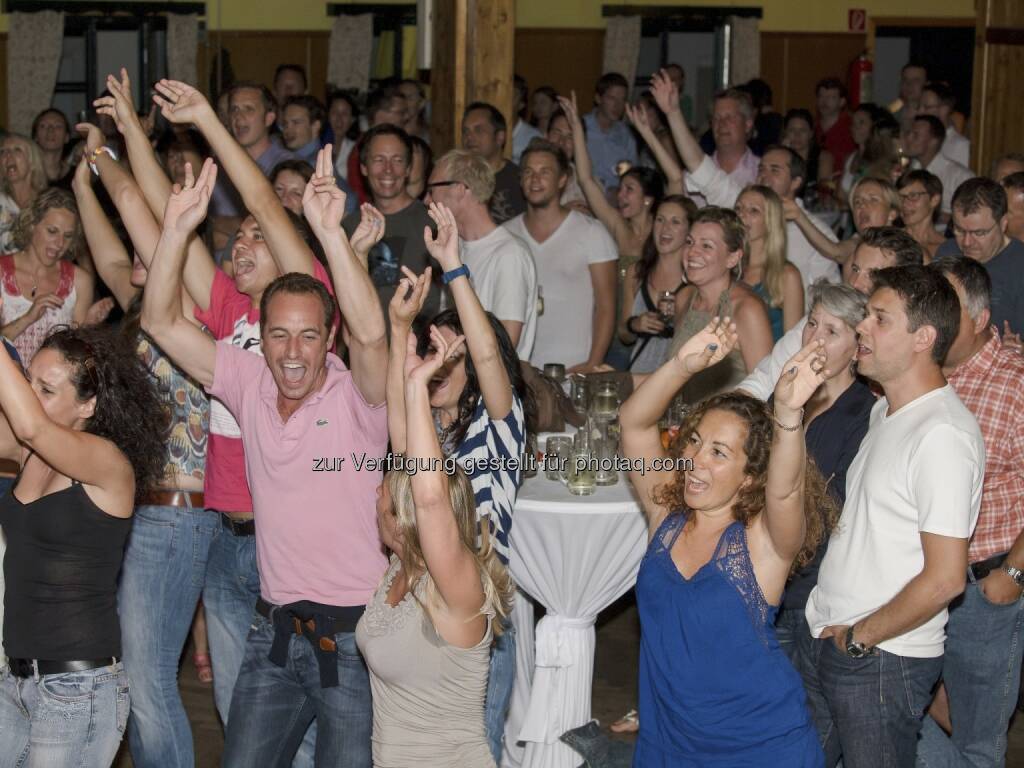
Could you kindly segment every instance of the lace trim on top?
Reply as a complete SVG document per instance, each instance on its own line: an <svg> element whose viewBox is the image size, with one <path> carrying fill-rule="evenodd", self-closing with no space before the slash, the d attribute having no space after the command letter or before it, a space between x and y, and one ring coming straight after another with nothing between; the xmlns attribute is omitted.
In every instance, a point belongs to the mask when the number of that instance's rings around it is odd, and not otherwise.
<svg viewBox="0 0 1024 768"><path fill-rule="evenodd" d="M419 607L417 597L422 602L425 582L422 576L396 606L392 606L387 603L387 595L397 575L401 570L401 563L397 556L392 555L391 564L382 582L364 613L363 619L366 632L372 636L381 636L389 634L405 626L410 617L416 614Z"/></svg>
<svg viewBox="0 0 1024 768"><path fill-rule="evenodd" d="M749 553L745 528L738 520L729 525L723 532L711 560L688 579L682 576L671 557L671 550L683 530L687 517L685 513L673 513L668 516L662 526L662 530L654 539L655 544L649 556L658 557L677 579L685 583L695 582L704 569L713 566L739 594L754 628L763 644L769 646L769 628L772 623L772 607L765 598L755 575Z"/></svg>

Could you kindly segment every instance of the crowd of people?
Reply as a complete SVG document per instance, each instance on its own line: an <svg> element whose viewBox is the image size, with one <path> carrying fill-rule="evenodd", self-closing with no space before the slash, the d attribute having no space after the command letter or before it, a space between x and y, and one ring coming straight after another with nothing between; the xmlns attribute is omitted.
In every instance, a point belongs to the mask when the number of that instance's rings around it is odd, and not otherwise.
<svg viewBox="0 0 1024 768"><path fill-rule="evenodd" d="M703 132L678 65L662 68L630 103L631 84L619 73L602 74L585 115L575 95L517 80L513 125L493 104L470 102L462 116L460 147L433 157L428 92L417 80L386 83L370 94L309 95L304 68L282 64L271 85L239 80L213 100L182 81L156 82L151 104L136 104L126 71L109 77L92 122L73 126L57 108L39 114L29 136L4 134L0 149L0 455L13 470L2 482L4 670L0 671L0 765L110 765L125 734L135 766L194 766L192 734L178 689L179 660L191 632L225 730L224 766L495 766L517 735L504 730L517 659L509 565L516 498L539 425L540 367L558 362L573 376L628 370L636 388L618 412L621 446L650 536L635 588L641 624L638 709L615 728L638 731L634 766L1001 766L1020 686L1024 603L1024 154L1008 153L976 177L953 91L913 61L902 69L899 105L848 104L841 80L820 80L810 109L774 112L770 87L760 79L716 94ZM658 422L680 400L688 409L677 436L666 445Z"/></svg>

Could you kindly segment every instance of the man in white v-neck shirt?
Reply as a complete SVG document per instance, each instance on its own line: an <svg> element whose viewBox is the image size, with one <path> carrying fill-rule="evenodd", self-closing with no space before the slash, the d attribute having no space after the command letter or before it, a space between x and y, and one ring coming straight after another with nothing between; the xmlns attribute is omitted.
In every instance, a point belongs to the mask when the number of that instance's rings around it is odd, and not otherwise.
<svg viewBox="0 0 1024 768"><path fill-rule="evenodd" d="M960 308L956 292L939 272L918 265L875 271L867 316L858 326L858 371L881 386L884 393L871 412L869 429L847 474L846 499L805 611L811 635L800 636L794 664L803 678L812 716L821 738L829 766L841 759L846 768L915 765L922 718L942 669L948 604L965 589L969 540L979 516L986 452L978 423L943 376L941 365L959 332Z"/></svg>
<svg viewBox="0 0 1024 768"><path fill-rule="evenodd" d="M614 241L600 222L561 205L560 198L569 177L569 162L562 150L549 142L536 140L523 152L521 168L523 193L527 202L527 211L504 224L505 228L525 242L533 255L544 302L543 314L538 317L536 338L529 362L539 367L547 363L564 363L568 372L589 372L603 362L614 331L617 251Z"/></svg>

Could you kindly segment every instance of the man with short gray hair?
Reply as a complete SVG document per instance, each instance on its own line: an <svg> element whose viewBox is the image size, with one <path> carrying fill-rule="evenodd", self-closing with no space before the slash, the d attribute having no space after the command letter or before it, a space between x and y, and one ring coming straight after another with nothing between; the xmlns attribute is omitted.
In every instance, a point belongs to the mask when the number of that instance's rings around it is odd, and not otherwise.
<svg viewBox="0 0 1024 768"><path fill-rule="evenodd" d="M470 269L470 279L484 309L495 315L507 332L521 359L528 360L532 350L536 331L538 284L535 264L527 246L507 229L496 225L487 206L495 187L495 174L488 162L477 153L466 150L451 150L437 162L427 185L427 202L443 203L452 211L458 228L462 263Z"/></svg>

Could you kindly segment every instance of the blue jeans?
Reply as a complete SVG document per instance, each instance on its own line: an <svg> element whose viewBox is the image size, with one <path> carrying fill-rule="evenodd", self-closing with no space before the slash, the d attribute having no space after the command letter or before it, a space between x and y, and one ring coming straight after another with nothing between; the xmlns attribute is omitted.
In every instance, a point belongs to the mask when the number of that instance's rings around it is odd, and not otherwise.
<svg viewBox="0 0 1024 768"><path fill-rule="evenodd" d="M203 598L206 611L208 637L213 665L215 703L222 721L227 724L233 691L245 652L246 640L260 588L256 560L255 536L236 536L221 526L218 518L218 528L211 543Z"/></svg>
<svg viewBox="0 0 1024 768"><path fill-rule="evenodd" d="M503 623L504 632L497 638L491 652L488 681L485 703L485 732L496 764L500 765L503 748L503 741L506 719L515 679L516 659L516 639L515 628L507 618Z"/></svg>
<svg viewBox="0 0 1024 768"><path fill-rule="evenodd" d="M775 625L776 636L782 650L794 665L796 664L796 654L800 635L809 635L810 631L806 620L804 608L796 608L782 609L778 614Z"/></svg>
<svg viewBox="0 0 1024 768"><path fill-rule="evenodd" d="M917 755L917 765L929 768L952 766L1004 766L1007 743L1007 729L1017 701L1022 659L1021 634L1024 621L1024 600L1020 599L1008 604L992 604L970 576L963 597L950 607L950 611L942 676L948 697L953 732L950 738L930 716L925 719Z"/></svg>
<svg viewBox="0 0 1024 768"><path fill-rule="evenodd" d="M179 661L205 581L210 544L220 527L216 514L204 509L163 506L141 506L136 509L122 567L118 597L125 669L131 681L133 702L127 737L135 768L190 768L195 764L191 727L181 700L178 685Z"/></svg>
<svg viewBox="0 0 1024 768"><path fill-rule="evenodd" d="M252 619L243 663L236 684L228 721L223 762L224 768L288 768L313 718L318 722L315 765L350 768L371 768L372 703L368 671L357 649L354 632L336 634L338 686L321 689L318 663L310 643L305 637L294 636L289 640L286 665L281 668L268 659L274 636L274 626L258 613Z"/></svg>
<svg viewBox="0 0 1024 768"><path fill-rule="evenodd" d="M0 672L0 768L76 768L80 766L104 768L112 763L124 733L130 709L128 678L121 663L111 666L80 672L46 675L39 678L18 678L5 669Z"/></svg>
<svg viewBox="0 0 1024 768"><path fill-rule="evenodd" d="M914 765L918 738L925 709L930 704L932 691L942 669L943 657L927 658L903 657L883 651L861 659L851 658L837 648L833 639L816 639L807 634L799 638L795 666L802 676L812 717L825 752L827 766L834 766L841 756L845 768L907 768Z"/></svg>

